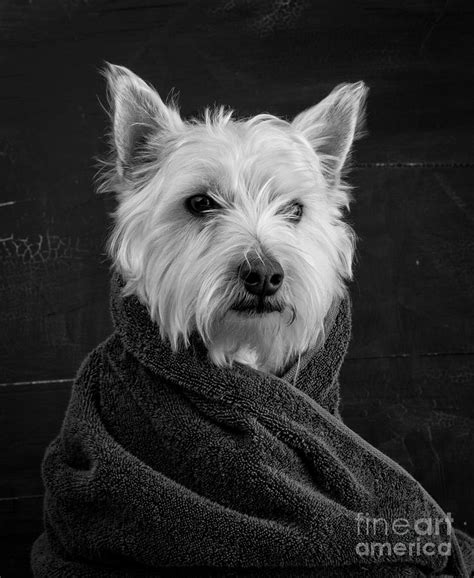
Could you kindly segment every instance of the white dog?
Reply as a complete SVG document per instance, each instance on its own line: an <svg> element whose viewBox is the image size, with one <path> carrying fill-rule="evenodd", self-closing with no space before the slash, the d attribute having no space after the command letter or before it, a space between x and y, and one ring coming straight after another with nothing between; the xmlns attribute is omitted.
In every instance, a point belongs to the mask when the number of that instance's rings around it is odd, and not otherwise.
<svg viewBox="0 0 474 578"><path fill-rule="evenodd" d="M351 278L355 235L342 218L351 198L341 176L354 139L360 135L367 89L362 82L340 85L325 100L298 115L291 123L265 113L246 120L235 120L230 109L206 110L201 120L183 121L174 103L166 105L155 90L124 67L109 65L105 72L108 81L113 121L113 156L102 176L101 191L112 190L118 194L118 205L109 247L114 266L126 281L126 294L137 294L173 349L188 345L191 332L198 331L216 365L231 365L235 360L266 372L279 374L301 354L324 341L324 320L334 299L344 296L346 281Z"/></svg>

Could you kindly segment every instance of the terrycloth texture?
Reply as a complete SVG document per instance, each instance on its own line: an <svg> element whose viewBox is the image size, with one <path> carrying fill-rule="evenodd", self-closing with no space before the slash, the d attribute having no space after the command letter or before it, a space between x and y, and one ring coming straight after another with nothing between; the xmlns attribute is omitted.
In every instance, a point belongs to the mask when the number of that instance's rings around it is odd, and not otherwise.
<svg viewBox="0 0 474 578"><path fill-rule="evenodd" d="M161 339L145 308L133 297L121 298L119 278L113 284L112 309L116 332L88 356L79 372L61 431L47 450L42 469L46 489L44 514L45 530L32 547L32 565L35 577L142 576L185 575L175 567L191 567L190 575L220 576L421 576L435 573L468 576L456 537L441 523L438 535L419 535L414 528L415 521L425 517L433 521L446 517L442 510L408 473L345 426L338 415L338 375L350 338L350 312L348 299L340 304L323 349L304 355L297 372L293 369L280 379L238 365L233 369L216 368L208 361L205 348L196 335L189 350L174 354ZM359 543L406 544L407 554L383 551L382 556L360 556L356 550ZM359 512L371 518L384 518L367 535L367 527L356 520ZM399 517L408 520L408 527L394 531L391 524ZM452 556L445 555L446 545L437 550L442 543L451 544ZM432 542L426 554L422 546ZM408 551L410 542L419 547Z"/></svg>

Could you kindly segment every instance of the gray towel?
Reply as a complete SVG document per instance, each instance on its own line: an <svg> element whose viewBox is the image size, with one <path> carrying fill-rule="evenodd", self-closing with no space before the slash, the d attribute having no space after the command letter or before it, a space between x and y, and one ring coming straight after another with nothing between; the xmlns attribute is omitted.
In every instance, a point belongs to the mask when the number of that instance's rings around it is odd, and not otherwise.
<svg viewBox="0 0 474 578"><path fill-rule="evenodd" d="M78 373L60 435L48 447L43 463L45 532L33 544L31 560L35 577L207 575L212 576L422 576L436 573L468 577L465 558L441 508L406 471L350 430L340 419L338 375L350 338L350 300L340 302L327 325L328 333L323 347L302 357L297 368L278 378L237 364L234 369L214 367L208 360L203 343L194 335L189 349L173 353L136 297L121 297L122 282L117 276L112 283L112 310L116 332L89 355Z"/></svg>

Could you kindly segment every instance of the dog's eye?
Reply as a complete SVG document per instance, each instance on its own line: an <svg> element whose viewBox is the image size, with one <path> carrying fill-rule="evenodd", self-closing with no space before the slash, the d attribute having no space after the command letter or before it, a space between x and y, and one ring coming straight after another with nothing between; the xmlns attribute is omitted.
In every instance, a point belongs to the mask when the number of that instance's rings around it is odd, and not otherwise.
<svg viewBox="0 0 474 578"><path fill-rule="evenodd" d="M195 195L186 199L186 207L192 214L200 216L214 209L218 208L219 205L210 197L206 195Z"/></svg>
<svg viewBox="0 0 474 578"><path fill-rule="evenodd" d="M280 212L289 220L293 222L298 222L301 220L303 213L303 205L298 202L293 202L284 207L284 209Z"/></svg>

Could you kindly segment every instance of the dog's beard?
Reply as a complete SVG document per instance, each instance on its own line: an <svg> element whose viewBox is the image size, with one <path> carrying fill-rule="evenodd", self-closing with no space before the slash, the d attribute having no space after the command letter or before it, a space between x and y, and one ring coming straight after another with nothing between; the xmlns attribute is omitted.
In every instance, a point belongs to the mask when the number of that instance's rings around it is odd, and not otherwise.
<svg viewBox="0 0 474 578"><path fill-rule="evenodd" d="M263 313L258 313L258 308L239 311L231 308L219 321L214 324L211 338L207 345L212 361L218 365L232 365L232 361L240 361L244 357L248 357L251 352L253 356L253 366L277 373L298 353L309 346L304 317L298 317L294 312L294 308L286 307L280 311L273 310ZM315 338L315 332L311 332L311 338Z"/></svg>
<svg viewBox="0 0 474 578"><path fill-rule="evenodd" d="M225 366L232 365L233 361L241 361L245 359L247 364L271 373L279 373L301 353L314 345L321 339L324 318L329 305L323 300L318 302L301 299L303 292L297 296L290 296L287 291L285 298L275 296L263 299L248 295L240 295L227 306L225 312L215 316L206 343L211 360L217 365ZM253 361L247 362L250 357Z"/></svg>
<svg viewBox="0 0 474 578"><path fill-rule="evenodd" d="M273 373L278 373L300 354L315 345L321 338L324 319L334 297L341 294L343 286L339 276L326 259L321 258L311 267L294 251L291 263L284 259L285 279L282 286L276 294L262 298L248 293L235 275L236 265L229 267L229 263L239 262L236 255L227 256L220 250L213 260L194 247L184 255L179 256L181 264L177 263L171 250L161 252L148 269L150 291L142 299L149 307L151 316L158 324L162 337L170 342L172 348L176 351L181 345L188 346L191 333L196 331L207 348L211 359L216 365L229 366L242 359L242 351L254 351L254 367ZM151 289L156 287L161 289L157 292Z"/></svg>
<svg viewBox="0 0 474 578"><path fill-rule="evenodd" d="M170 245L170 251L155 252L156 261L149 261L147 280L149 289L140 296L140 285L134 290L149 307L151 317L158 324L162 338L169 341L174 351L182 345L188 346L191 333L196 332L204 342L213 363L220 366L231 366L233 362L248 358L245 352L251 351L253 362L247 364L271 373L279 373L301 354L322 340L324 319L335 296L341 296L344 286L340 276L321 250L319 259L314 258L314 265L295 250L290 259L282 259L285 275L283 284L275 295L261 297L248 293L236 275L238 257L235 253L225 254L221 246L212 259L202 248L204 244L188 246L186 254L177 254Z"/></svg>

